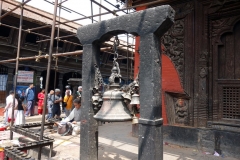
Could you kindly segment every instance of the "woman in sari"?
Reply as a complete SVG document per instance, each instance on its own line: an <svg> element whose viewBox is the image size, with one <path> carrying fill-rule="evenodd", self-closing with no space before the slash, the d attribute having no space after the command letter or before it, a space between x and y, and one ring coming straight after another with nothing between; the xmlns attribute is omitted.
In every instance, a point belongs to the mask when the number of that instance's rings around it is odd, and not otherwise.
<svg viewBox="0 0 240 160"><path fill-rule="evenodd" d="M43 110L43 106L45 94L45 90L43 88L42 90L38 95L38 114L41 115Z"/></svg>

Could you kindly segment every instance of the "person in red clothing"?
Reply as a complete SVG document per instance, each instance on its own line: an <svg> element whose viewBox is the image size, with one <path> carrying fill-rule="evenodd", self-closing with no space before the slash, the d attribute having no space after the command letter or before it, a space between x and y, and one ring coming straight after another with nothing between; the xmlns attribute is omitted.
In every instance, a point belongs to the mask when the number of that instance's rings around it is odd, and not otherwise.
<svg viewBox="0 0 240 160"><path fill-rule="evenodd" d="M43 106L45 94L45 90L43 88L42 90L38 95L38 114L41 115L43 110Z"/></svg>

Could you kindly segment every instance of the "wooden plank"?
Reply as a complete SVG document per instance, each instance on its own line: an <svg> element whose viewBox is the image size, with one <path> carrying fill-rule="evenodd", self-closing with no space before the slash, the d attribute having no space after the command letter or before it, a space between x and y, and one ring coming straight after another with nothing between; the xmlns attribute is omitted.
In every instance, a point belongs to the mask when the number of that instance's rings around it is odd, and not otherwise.
<svg viewBox="0 0 240 160"><path fill-rule="evenodd" d="M5 105L6 96L6 92L4 91L0 91L0 103L4 103Z"/></svg>
<svg viewBox="0 0 240 160"><path fill-rule="evenodd" d="M226 39L225 44L226 48L225 52L226 56L226 63L225 67L226 65L225 72L225 78L230 79L234 79L234 62L235 64L234 57L235 59L234 54L234 36L231 34L226 34Z"/></svg>
<svg viewBox="0 0 240 160"><path fill-rule="evenodd" d="M226 38L224 35L221 40L224 45L223 46L219 46L218 49L218 56L219 58L218 69L219 67L218 72L218 79L226 79L225 76L225 74L226 70L225 72L226 58L226 53L225 55L226 51L226 47L225 44Z"/></svg>
<svg viewBox="0 0 240 160"><path fill-rule="evenodd" d="M239 22L235 25L234 32L234 45L235 61L235 77L233 78L237 79L240 79L240 22Z"/></svg>
<svg viewBox="0 0 240 160"><path fill-rule="evenodd" d="M195 54L194 45L193 22L194 12L191 12L191 13L187 15L184 21L185 30L184 31L184 53L185 51L184 58L184 77L183 86L185 91L190 95L194 95L194 54ZM189 101L188 105L189 113L189 125L192 126L193 126L194 112L193 102L193 98L192 97Z"/></svg>

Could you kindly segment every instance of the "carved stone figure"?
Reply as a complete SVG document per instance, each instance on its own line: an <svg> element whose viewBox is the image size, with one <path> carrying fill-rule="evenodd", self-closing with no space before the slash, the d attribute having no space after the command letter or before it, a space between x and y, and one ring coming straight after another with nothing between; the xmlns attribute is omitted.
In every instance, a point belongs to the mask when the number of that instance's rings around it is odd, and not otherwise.
<svg viewBox="0 0 240 160"><path fill-rule="evenodd" d="M187 123L188 113L187 111L188 109L184 99L178 99L175 104L175 121L176 123L185 124Z"/></svg>
<svg viewBox="0 0 240 160"><path fill-rule="evenodd" d="M122 77L120 73L120 70L119 65L117 61L114 61L113 63L114 65L112 69L112 72L110 77L109 78L109 82L110 84L117 83L121 83L121 77Z"/></svg>

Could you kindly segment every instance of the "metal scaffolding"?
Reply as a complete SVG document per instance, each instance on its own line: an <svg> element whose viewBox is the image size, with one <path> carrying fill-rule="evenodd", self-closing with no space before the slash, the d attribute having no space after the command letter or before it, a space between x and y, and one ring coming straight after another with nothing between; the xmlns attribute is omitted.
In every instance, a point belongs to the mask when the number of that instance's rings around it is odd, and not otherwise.
<svg viewBox="0 0 240 160"><path fill-rule="evenodd" d="M117 12L123 12L126 14L130 14L128 10L143 6L152 5L161 2L161 0L158 0L151 2L139 5L127 7L122 9L117 8L117 10L111 10L106 7L102 4L100 0L100 3L95 0L88 0L91 4L91 15L87 16L64 6L63 5L64 1L65 2L69 0L62 0L59 2L55 0L55 2L51 2L44 0L54 5L54 10L52 15L52 19L48 17L33 10L31 10L25 7L26 4L32 0L23 1L17 5L13 2L6 0L0 0L0 25L18 30L19 30L17 49L16 59L1 60L0 64L12 62L15 62L16 66L15 71L14 85L13 87L14 93L13 102L15 107L15 96L17 81L19 62L28 60L43 59L43 58L48 59L47 72L45 87L46 91L48 91L50 75L51 65L52 67L52 61L53 57L61 57L73 55L80 55L84 51L80 50L74 52L58 53L58 47L55 54L53 54L53 48L54 40L58 42L61 41L75 45L81 46L81 44L73 42L65 39L76 36L76 34L72 34L65 36L59 36L59 30L61 29L60 24L73 29L78 29L68 24L68 23L86 19L91 19L93 23L98 21L93 19L96 17L100 17L103 15L112 14L118 16ZM38 43L50 41L49 53L44 55L33 56L29 57L21 57L21 40L22 32L31 33L46 38L46 39L35 41ZM23 14L24 10L28 11L37 15L39 15L47 19L52 20L52 25L49 24L38 27L27 29L22 29L23 23ZM17 27L2 23L1 20L18 8L22 9L21 10L20 19L20 23L19 27ZM62 9L75 13L79 15L84 16L83 17L71 20L60 22L60 10ZM126 47L127 53L127 57L125 57L127 60L127 77L134 75L129 72L129 59L132 59L132 57L129 57L129 52L133 52L134 48L133 44L129 45L129 37L133 37L126 33L127 39L126 44L121 44L122 47ZM42 122L40 136L41 141L43 137L45 118L47 99L47 92L45 92L44 107L43 106ZM16 7L7 12L2 15L2 3L7 3ZM51 28L51 35L47 35L38 33L33 31L40 30L46 28ZM93 3L99 6L100 14L93 14L93 6L92 8ZM111 51L111 47L106 47L101 49L101 51ZM41 159L41 146L39 152L38 158ZM58 27L58 32L57 36L55 36L56 27ZM11 130L10 139L14 138L13 137L13 133ZM107 12L101 13L101 9L107 10ZM14 113L14 107L12 110L12 118ZM13 117L11 121L11 126L13 126ZM57 11L59 7L59 15L57 16ZM108 4L109 2L105 0ZM59 18L57 21L57 17ZM98 19L101 20L101 18ZM131 66L132 69L132 63Z"/></svg>

